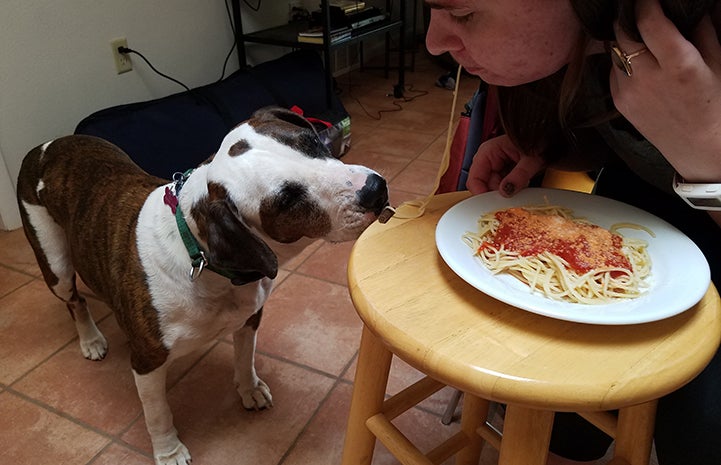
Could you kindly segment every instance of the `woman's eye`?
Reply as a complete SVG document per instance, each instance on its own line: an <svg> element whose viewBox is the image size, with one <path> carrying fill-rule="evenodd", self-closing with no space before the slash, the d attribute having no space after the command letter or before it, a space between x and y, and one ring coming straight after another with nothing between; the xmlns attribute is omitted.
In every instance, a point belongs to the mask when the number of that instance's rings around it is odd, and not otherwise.
<svg viewBox="0 0 721 465"><path fill-rule="evenodd" d="M473 13L469 13L460 15L452 14L451 15L451 19L455 22L460 24L464 24L468 22L472 19L473 19Z"/></svg>
<svg viewBox="0 0 721 465"><path fill-rule="evenodd" d="M471 14L466 15L457 17L454 17L454 19L457 23L461 23L461 24L469 22L472 18L473 17L474 16Z"/></svg>
<svg viewBox="0 0 721 465"><path fill-rule="evenodd" d="M461 24L469 22L473 17L473 13L466 10L460 10L456 11L448 11L453 21Z"/></svg>

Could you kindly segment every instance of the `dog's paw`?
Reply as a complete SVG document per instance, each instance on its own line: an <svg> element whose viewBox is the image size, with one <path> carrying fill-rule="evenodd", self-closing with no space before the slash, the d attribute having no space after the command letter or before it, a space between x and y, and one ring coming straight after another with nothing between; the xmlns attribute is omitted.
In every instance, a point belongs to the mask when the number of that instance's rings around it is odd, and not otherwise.
<svg viewBox="0 0 721 465"><path fill-rule="evenodd" d="M272 407L272 396L268 387L262 380L258 380L257 384L254 388L248 389L243 389L240 385L237 388L240 395L243 407L248 410L259 410Z"/></svg>
<svg viewBox="0 0 721 465"><path fill-rule="evenodd" d="M93 338L82 340L81 338L80 345L83 356L87 359L96 361L101 360L106 356L108 347L107 341L103 335L98 332Z"/></svg>
<svg viewBox="0 0 721 465"><path fill-rule="evenodd" d="M155 465L190 465L191 461L191 456L186 446L182 442L178 441L176 446L171 452L161 452L154 454Z"/></svg>

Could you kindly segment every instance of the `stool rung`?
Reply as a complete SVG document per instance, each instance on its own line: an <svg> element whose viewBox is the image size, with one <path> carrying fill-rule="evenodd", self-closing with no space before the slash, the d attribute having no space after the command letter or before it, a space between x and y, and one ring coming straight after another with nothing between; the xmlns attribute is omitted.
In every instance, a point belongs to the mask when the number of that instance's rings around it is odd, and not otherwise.
<svg viewBox="0 0 721 465"><path fill-rule="evenodd" d="M450 437L438 446L426 454L427 458L434 464L440 464L444 462L469 444L470 439L468 437L463 431L459 431L459 432Z"/></svg>
<svg viewBox="0 0 721 465"><path fill-rule="evenodd" d="M444 387L445 385L427 376L385 400L383 404L382 410L386 417L391 420L418 404L423 400L427 398Z"/></svg>
<svg viewBox="0 0 721 465"><path fill-rule="evenodd" d="M393 455L396 459L404 465L439 465L468 445L470 440L464 432L460 431L446 440L426 454L422 453L383 413L372 416L366 422L366 426Z"/></svg>
<svg viewBox="0 0 721 465"><path fill-rule="evenodd" d="M418 448L414 446L402 432L395 427L383 413L372 416L366 420L366 426L387 449L392 453L394 457L404 465L435 465L432 461L425 456Z"/></svg>

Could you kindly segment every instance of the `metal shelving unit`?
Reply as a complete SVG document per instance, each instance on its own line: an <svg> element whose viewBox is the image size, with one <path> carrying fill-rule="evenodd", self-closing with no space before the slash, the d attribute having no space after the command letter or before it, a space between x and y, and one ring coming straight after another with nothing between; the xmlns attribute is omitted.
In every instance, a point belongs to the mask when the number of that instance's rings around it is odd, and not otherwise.
<svg viewBox="0 0 721 465"><path fill-rule="evenodd" d="M395 97L402 97L405 84L405 68L404 57L405 29L404 20L406 13L406 0L399 0L399 19L389 18L352 31L351 37L331 42L330 37L330 8L328 0L321 0L321 6L323 25L323 44L317 44L297 41L298 33L307 30L309 26L308 22L295 22L246 34L243 30L240 6L240 0L232 0L233 16L236 29L236 40L239 62L241 67L247 65L245 50L245 43L254 43L302 49L316 50L322 53L325 67L325 79L327 103L330 107L333 90L332 61L332 50L352 43L361 41L380 34L386 34L385 68L387 73L390 68L390 34L397 30L399 35L398 60L398 81L394 86L393 93ZM391 8L391 0L386 1L386 12Z"/></svg>

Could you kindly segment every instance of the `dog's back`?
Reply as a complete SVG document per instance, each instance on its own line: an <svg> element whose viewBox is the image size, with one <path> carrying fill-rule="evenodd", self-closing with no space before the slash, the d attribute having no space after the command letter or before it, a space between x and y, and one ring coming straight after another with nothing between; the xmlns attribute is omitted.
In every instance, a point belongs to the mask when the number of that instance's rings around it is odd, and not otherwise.
<svg viewBox="0 0 721 465"><path fill-rule="evenodd" d="M24 159L18 179L18 199L22 212L24 203L45 206L56 222L63 227L72 227L74 222L79 220L83 223L93 218L84 218L83 215L91 211L102 211L105 204L111 199L140 206L149 192L167 181L149 176L143 171L120 149L106 141L90 136L76 136L60 138L37 147L30 152Z"/></svg>
<svg viewBox="0 0 721 465"><path fill-rule="evenodd" d="M143 278L134 276L143 268L139 266L135 241L127 239L134 237L138 212L150 192L167 181L147 175L120 149L101 139L88 136L68 136L49 142L32 150L24 159L18 179L18 202L25 233L33 249L47 285L60 298L65 301L76 319L86 311L77 308L85 303L75 290L75 271L79 274L87 285L96 293L109 299L120 298L116 285L125 278Z"/></svg>

